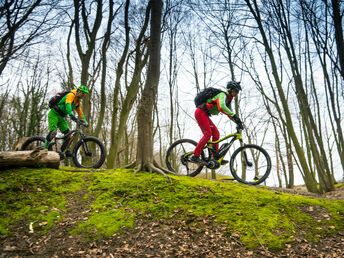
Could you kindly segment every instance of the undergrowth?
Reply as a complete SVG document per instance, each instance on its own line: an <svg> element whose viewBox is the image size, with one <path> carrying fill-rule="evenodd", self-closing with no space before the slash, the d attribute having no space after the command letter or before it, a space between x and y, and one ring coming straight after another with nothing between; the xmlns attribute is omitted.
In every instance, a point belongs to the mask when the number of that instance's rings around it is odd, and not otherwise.
<svg viewBox="0 0 344 258"><path fill-rule="evenodd" d="M225 233L228 236L235 234L246 247L253 249L261 245L267 246L271 250L277 250L283 248L286 243L291 242L301 236L311 241L318 241L322 236L343 230L344 202L307 197L271 191L264 187L251 187L233 182L222 182L178 176L172 176L172 183L164 177L159 175L145 172L135 174L130 170L119 169L102 172L79 173L44 169L37 170L27 169L7 171L1 175L0 186L1 211L0 228L1 235L7 235L10 231L8 225L12 225L17 221L23 221L27 224L31 221L35 221L38 226L44 221L49 222L44 227L45 233L60 218L67 212L65 208L66 198L75 192L83 188L88 192L84 197L91 206L84 208L91 210L86 221L80 221L70 233L75 235L80 234L87 238L111 237L115 233L124 229L134 227L136 219L145 219L156 220L160 218L175 220L184 220L193 225L199 224L199 218L214 218L214 223L225 225L227 229Z"/></svg>

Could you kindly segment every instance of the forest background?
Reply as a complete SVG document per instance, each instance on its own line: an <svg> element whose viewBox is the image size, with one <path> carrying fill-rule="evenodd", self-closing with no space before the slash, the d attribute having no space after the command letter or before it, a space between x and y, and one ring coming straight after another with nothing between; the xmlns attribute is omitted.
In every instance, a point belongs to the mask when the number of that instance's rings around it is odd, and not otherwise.
<svg viewBox="0 0 344 258"><path fill-rule="evenodd" d="M246 125L244 139L249 142L264 146L273 159L273 170L266 184L290 187L305 183L309 191L319 193L333 190L335 182L344 179L344 148L343 125L344 80L343 0L327 0L211 0L165 0L163 4L161 35L161 59L159 88L153 99L153 122L154 159L164 166L165 151L171 143L180 138L192 138L198 141L202 134L193 117L195 94L206 87L225 87L227 81L234 80L241 81L243 90L231 106ZM12 150L21 137L47 134L48 99L61 89L72 89L81 84L88 85L91 94L83 101L83 110L90 125L88 133L100 138L106 146L108 154L105 166L110 169L132 163L135 157L138 142L137 113L146 80L149 60L150 24L148 1L80 0L69 1L47 0L1 0L0 8L0 151ZM222 115L212 119L218 126L222 135L234 131L235 124ZM225 174L230 171L219 171Z"/></svg>

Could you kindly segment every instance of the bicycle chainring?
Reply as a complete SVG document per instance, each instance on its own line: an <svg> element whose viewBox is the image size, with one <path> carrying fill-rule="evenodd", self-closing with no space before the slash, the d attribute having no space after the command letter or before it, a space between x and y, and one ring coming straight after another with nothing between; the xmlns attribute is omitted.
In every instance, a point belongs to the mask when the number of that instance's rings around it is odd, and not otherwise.
<svg viewBox="0 0 344 258"><path fill-rule="evenodd" d="M220 163L218 161L214 159L210 159L207 165L207 168L212 169L216 169L220 167Z"/></svg>

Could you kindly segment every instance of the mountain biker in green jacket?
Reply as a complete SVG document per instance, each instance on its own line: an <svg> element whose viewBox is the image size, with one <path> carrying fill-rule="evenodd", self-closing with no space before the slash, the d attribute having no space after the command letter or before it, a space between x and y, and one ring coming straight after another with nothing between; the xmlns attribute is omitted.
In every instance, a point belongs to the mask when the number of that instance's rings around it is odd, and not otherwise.
<svg viewBox="0 0 344 258"><path fill-rule="evenodd" d="M209 116L212 115L218 115L220 112L226 115L237 124L239 128L242 128L242 123L239 117L231 111L229 107L231 102L233 98L237 96L241 90L240 82L230 81L226 85L227 90L226 92L222 92L218 94L214 97L208 100L203 104L197 107L195 113L195 117L201 130L202 130L203 136L197 145L190 159L192 162L207 165L206 162L200 159L200 155L204 147L211 137L213 141L217 141L220 136L219 132L215 124L211 120ZM218 144L215 144L216 151L218 151ZM222 160L222 164L226 163L229 161Z"/></svg>
<svg viewBox="0 0 344 258"><path fill-rule="evenodd" d="M65 135L69 133L69 126L67 122L65 117L68 115L75 123L79 120L74 116L73 111L77 112L80 120L83 121L85 126L89 126L82 111L81 105L81 101L89 92L86 86L80 85L76 90L72 90L71 92L67 94L50 110L48 114L49 132L46 138L44 148L48 149L50 142L55 138L57 133L57 128ZM61 151L64 151L68 143L69 139L65 139L61 147Z"/></svg>

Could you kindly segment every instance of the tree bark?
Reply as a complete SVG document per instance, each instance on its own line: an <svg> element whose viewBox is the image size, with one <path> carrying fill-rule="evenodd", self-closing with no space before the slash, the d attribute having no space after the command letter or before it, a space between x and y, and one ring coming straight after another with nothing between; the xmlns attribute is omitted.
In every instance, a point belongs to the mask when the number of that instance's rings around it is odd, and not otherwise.
<svg viewBox="0 0 344 258"><path fill-rule="evenodd" d="M44 150L45 151L24 151L4 152L0 152L0 170L11 169L9 168L30 167L45 167L57 169L59 168L60 161L60 157L57 152Z"/></svg>
<svg viewBox="0 0 344 258"><path fill-rule="evenodd" d="M156 99L160 73L160 51L161 39L160 41L161 28L162 0L150 0L149 4L151 9L151 19L150 28L151 32L149 46L149 63L147 73L147 78L138 109L138 114L137 118L138 124L138 136L136 160L136 166L135 171L142 171L158 172L165 175L163 170L158 167L153 158L153 121L152 117L153 113L153 106Z"/></svg>
<svg viewBox="0 0 344 258"><path fill-rule="evenodd" d="M344 42L343 31L342 20L342 16L340 12L340 7L341 1L337 0L332 0L333 22L334 23L335 35L337 49L339 62L340 64L340 72L344 80Z"/></svg>

